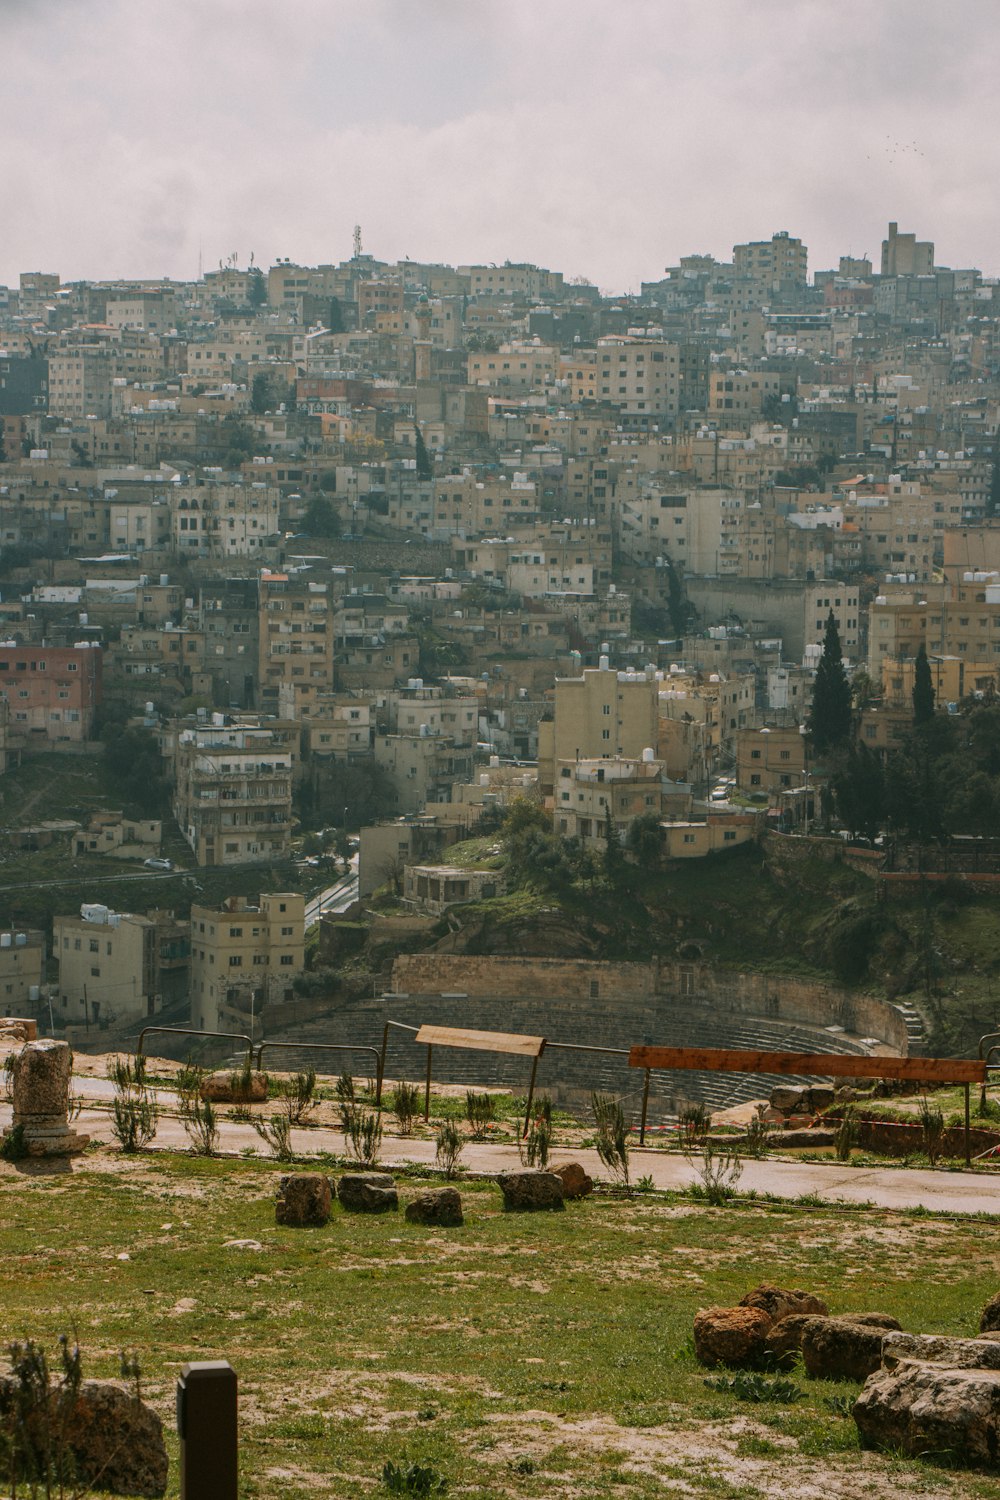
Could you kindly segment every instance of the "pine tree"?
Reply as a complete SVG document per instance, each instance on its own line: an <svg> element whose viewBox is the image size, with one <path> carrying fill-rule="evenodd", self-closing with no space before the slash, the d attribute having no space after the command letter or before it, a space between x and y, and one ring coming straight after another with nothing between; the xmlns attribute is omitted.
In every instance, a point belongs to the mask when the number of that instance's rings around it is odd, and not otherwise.
<svg viewBox="0 0 1000 1500"><path fill-rule="evenodd" d="M839 634L832 609L827 618L822 656L816 674L809 728L814 749L819 755L844 745L850 737L852 726L852 710L850 686L843 663Z"/></svg>
<svg viewBox="0 0 1000 1500"><path fill-rule="evenodd" d="M915 725L921 725L933 718L935 705L935 693L925 645L921 642L915 662L914 684L912 691L913 716Z"/></svg>

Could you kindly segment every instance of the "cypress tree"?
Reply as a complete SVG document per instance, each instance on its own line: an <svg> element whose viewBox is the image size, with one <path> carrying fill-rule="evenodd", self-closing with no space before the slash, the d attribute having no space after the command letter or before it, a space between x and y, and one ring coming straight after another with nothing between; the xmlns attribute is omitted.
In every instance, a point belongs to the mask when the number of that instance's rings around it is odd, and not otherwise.
<svg viewBox="0 0 1000 1500"><path fill-rule="evenodd" d="M832 608L827 617L823 649L815 680L809 730L815 752L820 754L843 745L850 737L852 726L851 690L843 663L839 634Z"/></svg>
<svg viewBox="0 0 1000 1500"><path fill-rule="evenodd" d="M422 433L418 425L414 422L415 440L416 472L418 480L428 480L433 478L433 470L431 462Z"/></svg>
<svg viewBox="0 0 1000 1500"><path fill-rule="evenodd" d="M912 693L913 716L915 725L920 725L927 722L933 717L935 705L935 693L925 645L921 643L915 661L914 683Z"/></svg>

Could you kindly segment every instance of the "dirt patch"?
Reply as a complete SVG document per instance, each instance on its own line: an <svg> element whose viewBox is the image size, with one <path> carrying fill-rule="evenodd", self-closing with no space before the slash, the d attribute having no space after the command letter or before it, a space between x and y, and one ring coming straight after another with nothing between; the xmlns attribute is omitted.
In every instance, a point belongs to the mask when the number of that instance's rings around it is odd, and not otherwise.
<svg viewBox="0 0 1000 1500"><path fill-rule="evenodd" d="M867 1500L873 1492L893 1495L894 1499L953 1500L955 1490L948 1480L936 1486L922 1475L911 1481L894 1471L890 1477L875 1455L863 1455L851 1465L799 1455L797 1441L740 1416L723 1425L707 1424L695 1428L673 1425L644 1428L623 1427L603 1416L568 1421L546 1411L529 1410L515 1415L504 1413L486 1417L503 1435L497 1443L482 1450L483 1462L508 1465L528 1457L544 1470L546 1459L562 1449L616 1462L621 1482L627 1484L629 1475L656 1479L670 1492L685 1495L704 1495L708 1478L745 1489L746 1495L770 1496L780 1492L783 1500ZM758 1456L739 1451L753 1444L761 1446Z"/></svg>

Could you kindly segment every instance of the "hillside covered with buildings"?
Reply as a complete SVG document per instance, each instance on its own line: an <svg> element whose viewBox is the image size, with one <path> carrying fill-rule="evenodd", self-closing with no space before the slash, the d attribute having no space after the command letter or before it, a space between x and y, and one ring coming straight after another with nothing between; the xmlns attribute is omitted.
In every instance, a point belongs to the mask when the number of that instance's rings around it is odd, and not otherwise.
<svg viewBox="0 0 1000 1500"><path fill-rule="evenodd" d="M941 1045L962 1045L992 1022L993 955L985 920L1000 865L1000 282L977 268L938 266L933 243L889 224L878 263L849 256L823 270L792 233L734 246L731 262L692 253L626 298L537 265L389 264L361 251L334 265L220 266L196 281L62 282L57 272L27 272L0 293L0 784L7 931L0 938L0 1014L32 1014L74 1037L165 1016L208 1030L259 1026L389 981L394 956L415 950L647 960L683 951L720 966L809 975L909 998Z"/></svg>

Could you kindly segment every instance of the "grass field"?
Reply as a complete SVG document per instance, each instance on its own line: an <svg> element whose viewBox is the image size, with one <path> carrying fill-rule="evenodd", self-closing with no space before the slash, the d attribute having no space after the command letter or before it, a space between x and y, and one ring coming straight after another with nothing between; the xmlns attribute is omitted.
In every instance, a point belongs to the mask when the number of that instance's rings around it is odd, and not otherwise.
<svg viewBox="0 0 1000 1500"><path fill-rule="evenodd" d="M965 1335L976 1331L980 1306L997 1290L996 1223L745 1202L714 1209L682 1197L596 1195L556 1215L505 1215L493 1184L463 1182L466 1226L442 1232L405 1223L402 1213L373 1218L336 1212L323 1230L276 1229L272 1199L281 1168L258 1160L209 1160L165 1153L128 1159L104 1150L80 1158L70 1174L43 1175L0 1162L0 1254L7 1271L0 1325L4 1341L29 1335L53 1346L59 1333L76 1326L89 1375L113 1375L120 1348L139 1351L145 1392L164 1418L173 1457L173 1382L186 1359L228 1358L241 1378L241 1495L251 1499L383 1495L384 1463L427 1463L446 1478L452 1495L491 1497L690 1495L728 1497L984 1496L996 1494L995 1479L858 1451L853 1421L834 1408L857 1387L798 1379L804 1398L791 1405L749 1405L707 1387L690 1351L691 1320L698 1307L735 1301L760 1279L814 1290L837 1311L886 1310L910 1330ZM259 1242L260 1250L225 1248L235 1238ZM402 1196L421 1185L406 1179Z"/></svg>

